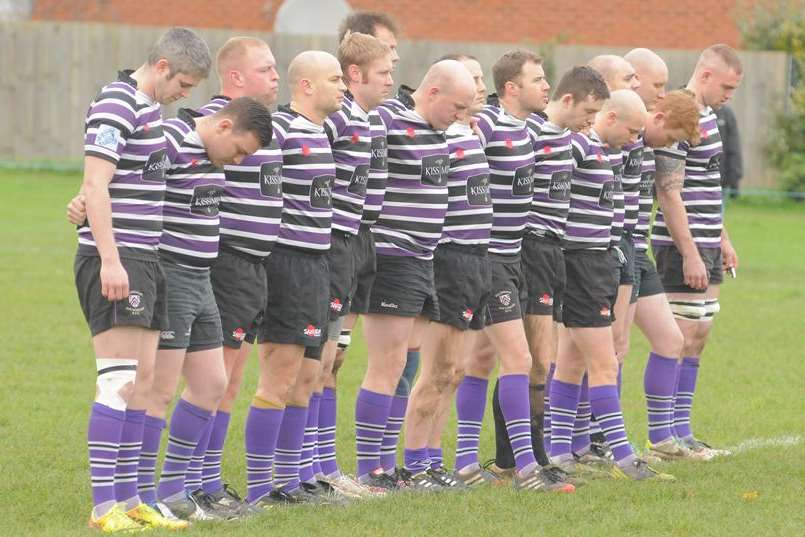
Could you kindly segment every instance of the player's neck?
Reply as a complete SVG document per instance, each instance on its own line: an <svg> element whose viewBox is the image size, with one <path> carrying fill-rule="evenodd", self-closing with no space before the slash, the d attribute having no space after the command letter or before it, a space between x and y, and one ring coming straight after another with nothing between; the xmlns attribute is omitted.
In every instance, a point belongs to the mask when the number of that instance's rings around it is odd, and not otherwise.
<svg viewBox="0 0 805 537"><path fill-rule="evenodd" d="M559 101L550 101L546 107L544 112L549 122L561 128L568 128L564 125L563 116L561 112L560 105Z"/></svg>
<svg viewBox="0 0 805 537"><path fill-rule="evenodd" d="M153 100L156 100L154 74L153 69L147 64L143 64L130 75L132 79L136 81L138 90L149 97Z"/></svg>
<svg viewBox="0 0 805 537"><path fill-rule="evenodd" d="M356 91L356 86L352 84L348 86L348 90L352 97L353 102L355 102L364 112L368 112L377 107L377 105L373 103L363 95L362 95L360 91Z"/></svg>
<svg viewBox="0 0 805 537"><path fill-rule="evenodd" d="M695 102L700 110L704 109L707 105L703 102L702 93L699 89L696 83L695 79L691 79L686 86L687 90L693 93Z"/></svg>
<svg viewBox="0 0 805 537"><path fill-rule="evenodd" d="M303 101L291 100L290 105L291 110L301 115L316 125L322 126L326 117L326 115L321 114L311 103Z"/></svg>
<svg viewBox="0 0 805 537"><path fill-rule="evenodd" d="M510 99L502 97L500 97L499 100L501 108L508 114L518 119L523 120L527 119L531 112L520 106L514 99Z"/></svg>

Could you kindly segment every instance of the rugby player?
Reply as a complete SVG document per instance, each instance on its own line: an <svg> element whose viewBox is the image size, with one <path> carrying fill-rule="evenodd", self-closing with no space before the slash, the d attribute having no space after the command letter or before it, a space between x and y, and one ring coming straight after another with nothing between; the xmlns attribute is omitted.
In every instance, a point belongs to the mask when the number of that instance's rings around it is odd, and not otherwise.
<svg viewBox="0 0 805 537"><path fill-rule="evenodd" d="M336 178L333 190L333 213L331 247L327 257L330 270L330 325L328 329L328 340L322 349L322 373L312 397L306 432L306 449L303 453L300 480L312 483L317 475L347 496L365 496L367 490L339 471L335 461L335 446L334 415L328 415L321 432L318 409L326 381L331 378L342 323L349 310L358 279L357 267L374 261L374 253L358 240L371 165L373 143L371 123L374 109L389 96L393 89L391 51L389 47L370 35L359 33L347 33L340 45L337 54L347 87L347 92L340 110L329 116L324 124L336 165ZM315 468L316 451L319 467ZM371 259L363 258L367 254L371 255Z"/></svg>
<svg viewBox="0 0 805 537"><path fill-rule="evenodd" d="M248 501L262 508L277 504L319 501L300 485L299 466L309 405L315 382L321 372L319 348L326 338L328 313L329 273L325 255L330 247L331 219L331 190L335 177L335 166L323 124L328 115L340 109L345 90L340 65L335 57L323 51L305 51L296 56L289 65L288 75L291 103L274 115L274 129L278 145L282 152L282 186L283 208L278 238L266 264L268 296L263 322L258 331L260 342L260 375L256 392L251 405L246 434L247 450Z"/></svg>
<svg viewBox="0 0 805 537"><path fill-rule="evenodd" d="M337 373L344 361L345 352L351 341L351 332L358 315L367 312L369 294L376 270L374 237L369 228L377 221L384 197L387 178L386 145L385 125L377 112L373 110L369 113L370 131L372 144L369 175L360 227L355 238L357 284L351 297L350 312L344 320L332 369L329 375L325 370L325 378L320 407L318 449L322 475L336 476L341 474L335 455L337 391L336 387ZM384 13L361 11L346 16L339 29L339 43L350 32L372 35L390 48L392 67L399 61L396 37L398 32L395 22ZM387 428L389 439L384 441L384 447L387 441L391 447L391 466L393 472L398 437L404 414L408 391L403 398L395 396ZM405 388L403 379L399 389Z"/></svg>
<svg viewBox="0 0 805 537"><path fill-rule="evenodd" d="M232 102L214 114L206 116L183 108L176 119L166 120L167 155L170 165L166 173L166 190L163 229L159 247L160 262L166 275L168 321L166 329L161 332L152 388L146 413L152 418L163 419L176 392L180 376L184 376L186 387L171 416L168 445L156 496L179 518L207 518L204 502L186 493L185 486L186 472L193 453L226 388L226 374L223 362L221 322L210 279L210 267L217 257L219 233L219 205L224 180L223 165L237 163L261 147L269 145L272 135L270 113L264 105L251 98L243 97Z"/></svg>
<svg viewBox="0 0 805 537"><path fill-rule="evenodd" d="M475 85L471 75L461 63L447 59L431 66L411 99L412 108L386 103L378 109L387 129L389 176L384 203L377 223L372 227L377 251L377 274L370 293L369 312L364 319L368 350L368 367L357 398L355 414L359 480L368 485L392 489L397 488L397 482L385 474L380 464L380 448L393 396L403 371L408 343L416 318L427 309L438 311L433 274L433 252L441 235L448 198L449 153L443 132L471 105L475 95ZM410 484L414 487L425 487L433 481L422 471Z"/></svg>
<svg viewBox="0 0 805 537"><path fill-rule="evenodd" d="M562 474L542 469L539 463L549 464L545 456L541 462L536 460L532 444L528 377L533 365L523 322L523 304L526 300L527 285L521 267L521 249L528 213L533 201L533 177L535 163L532 134L526 123L531 114L544 110L548 103L549 89L540 57L524 49L505 53L492 67L498 103L489 104L477 117L479 137L486 154L490 170L490 190L493 206L493 220L489 250L491 277L490 295L484 310L486 326L474 351L468 358L475 370L485 369L479 378L487 379L494 366L498 355L501 364L498 383L500 409L514 457L514 484L516 488L526 490L552 490L571 492L575 490L574 485L564 482ZM479 470L476 464L459 469L458 476Z"/></svg>
<svg viewBox="0 0 805 537"><path fill-rule="evenodd" d="M627 326L635 322L648 340L651 347L644 374L644 387L648 411L648 431L647 450L649 454L665 460L674 460L682 458L706 458L707 452L693 452L675 440L673 433L673 397L676 379L675 374L681 356L684 340L671 312L655 267L647 252L648 248L647 238L654 200L654 158L653 147L665 147L679 140L698 140L698 113L692 98L674 90L666 101L666 90L668 71L666 64L654 51L637 47L623 56L634 68L641 82L637 92L643 100L649 113L644 136L645 146L642 157L637 220L635 224L633 236L635 251L635 280L626 321ZM620 348L624 357L628 353L630 330L624 330Z"/></svg>
<svg viewBox="0 0 805 537"><path fill-rule="evenodd" d="M561 305L565 282L565 265L561 245L570 199L570 181L573 165L571 150L571 133L589 129L597 113L609 95L606 85L598 72L588 66L574 68L564 74L544 112L544 116L535 113L529 116L528 123L534 137L535 166L533 199L526 224L522 253L528 296L525 308L526 333L533 359L529 382L529 391L532 426L532 442L535 454L545 453L550 448L550 418L549 389L556 356L557 336L557 322L561 320ZM505 429L505 424L497 402L493 400L496 440L495 472L500 474L514 468L514 459ZM472 420L479 422L483 415L483 406ZM477 434L473 444L477 455ZM470 399L479 400L480 391Z"/></svg>
<svg viewBox="0 0 805 537"><path fill-rule="evenodd" d="M162 35L151 49L147 61L137 69L121 71L117 80L103 87L90 105L86 120L84 174L79 200L86 203L86 217L77 217L79 244L74 264L75 280L80 304L90 330L97 367L96 394L89 418L88 441L93 507L88 525L104 532L137 530L144 526L179 528L187 524L166 518L143 502L137 491L137 469L148 397L151 389L159 331L167 326L165 275L159 263L157 253L162 225L162 210L165 193L166 141L163 132L160 106L187 96L192 88L208 75L211 62L208 47L198 35L185 28L172 28Z"/></svg>
<svg viewBox="0 0 805 537"><path fill-rule="evenodd" d="M617 363L611 329L612 315L619 283L618 262L611 247L615 179L605 145L615 149L635 141L645 125L646 109L639 97L633 90L618 90L611 93L587 135L575 133L572 138L574 163L570 203L563 242L567 282L564 297L556 367L550 390L551 420L551 460L572 475L578 475L584 468L582 464L577 464L571 449L572 434L583 376L588 373L591 410L598 416L614 457L614 464L606 468L613 477L641 480L647 479L670 480L672 476L656 472L634 454L625 432L617 385Z"/></svg>
<svg viewBox="0 0 805 537"><path fill-rule="evenodd" d="M411 394L405 418L405 469L410 472L425 471L440 486L457 487L460 483L442 467L440 459L442 430L456 389L463 376L464 359L470 352L474 339L474 330L483 329L483 305L491 283L487 254L492 222L492 205L489 190L489 169L486 156L478 138L470 126L470 119L484 108L487 94L482 69L476 58L455 54L440 58L460 61L473 76L476 91L473 103L446 132L450 161L448 177L448 202L442 234L434 254L434 273L439 312L428 312L432 322L426 327L422 347L422 372ZM473 486L495 478L479 469L461 478L463 483Z"/></svg>
<svg viewBox="0 0 805 537"><path fill-rule="evenodd" d="M724 271L738 268L738 258L723 224L721 181L719 167L722 145L713 110L728 102L742 81L743 74L741 61L733 48L719 43L707 48L701 54L687 86L694 95L700 110L699 129L701 138L698 144L683 142L655 151L655 184L659 206L652 232L652 244L658 272L672 310L684 337L682 360L678 370L674 404L674 435L689 449L714 455L728 455L729 451L713 449L695 437L689 420L695 391L700 358L706 344L719 304L718 299Z"/></svg>
<svg viewBox="0 0 805 537"><path fill-rule="evenodd" d="M272 142L238 164L224 166L225 179L220 206L220 232L219 255L211 269L211 281L221 319L223 340L223 353L228 382L226 392L214 416L199 442L188 469L186 488L191 493L202 487L206 506L214 511L218 506L244 514L252 512L233 488L221 479L221 463L233 404L240 387L246 362L265 308L267 292L264 263L276 240L282 211L281 154L275 138ZM219 110L233 99L244 96L252 97L267 106L274 105L277 97L279 77L273 52L264 41L253 37L233 37L218 50L216 62L221 92L199 111L207 115Z"/></svg>

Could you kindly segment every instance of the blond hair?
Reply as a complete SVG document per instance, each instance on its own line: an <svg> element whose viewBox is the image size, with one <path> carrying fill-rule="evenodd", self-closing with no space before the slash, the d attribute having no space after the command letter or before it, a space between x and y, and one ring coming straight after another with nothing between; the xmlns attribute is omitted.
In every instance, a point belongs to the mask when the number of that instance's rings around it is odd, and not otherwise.
<svg viewBox="0 0 805 537"><path fill-rule="evenodd" d="M339 45L337 52L337 58L341 66L345 81L349 81L348 74L348 66L355 65L359 67L363 78L363 82L366 82L366 78L368 74L368 68L371 63L386 56L391 54L391 49L385 44L371 35L357 32L350 32L348 31Z"/></svg>

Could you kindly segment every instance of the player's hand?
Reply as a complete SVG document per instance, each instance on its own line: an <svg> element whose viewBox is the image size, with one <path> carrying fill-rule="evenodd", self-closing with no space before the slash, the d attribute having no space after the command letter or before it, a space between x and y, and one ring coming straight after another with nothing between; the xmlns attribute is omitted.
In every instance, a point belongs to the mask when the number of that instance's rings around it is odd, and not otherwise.
<svg viewBox="0 0 805 537"><path fill-rule="evenodd" d="M702 290L707 288L709 279L706 267L699 254L696 251L694 255L683 257L683 267L684 283L693 289Z"/></svg>
<svg viewBox="0 0 805 537"><path fill-rule="evenodd" d="M472 115L469 119L469 125L474 134L480 138L482 135L482 133L479 126L479 122L477 118L473 116Z"/></svg>
<svg viewBox="0 0 805 537"><path fill-rule="evenodd" d="M100 273L102 295L111 302L124 299L129 296L129 281L127 272L119 260L113 261L102 262Z"/></svg>
<svg viewBox="0 0 805 537"><path fill-rule="evenodd" d="M723 266L723 270L727 271L730 269L737 269L739 263L737 254L730 240L726 238L722 238L721 245Z"/></svg>
<svg viewBox="0 0 805 537"><path fill-rule="evenodd" d="M69 222L75 225L82 225L86 220L86 207L85 196L82 194L77 194L67 205L67 218Z"/></svg>

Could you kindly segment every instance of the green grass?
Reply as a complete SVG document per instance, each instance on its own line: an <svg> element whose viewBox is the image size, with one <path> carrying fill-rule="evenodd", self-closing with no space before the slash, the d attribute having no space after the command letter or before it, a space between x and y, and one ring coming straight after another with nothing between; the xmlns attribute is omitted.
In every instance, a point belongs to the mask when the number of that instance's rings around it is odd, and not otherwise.
<svg viewBox="0 0 805 537"><path fill-rule="evenodd" d="M64 206L81 181L75 174L0 172L0 198L5 203L0 222L0 309L2 316L0 367L0 535L85 535L90 502L85 437L89 404L94 392L94 364L88 333L79 309L72 281L72 258L75 246L74 230L64 222ZM792 536L805 534L802 493L805 476L805 443L788 446L750 449L728 459L705 463L676 463L665 468L679 478L674 484L596 482L569 496L528 495L497 489L464 494L410 497L406 495L337 509L317 508L281 510L241 524L197 525L189 534L238 536L295 535L359 536L500 535ZM722 310L703 361L694 412L697 432L718 446L734 446L747 439L805 435L805 370L802 311L805 300L805 205L740 202L731 203L728 212L730 231L742 261L737 280L727 282L722 294ZM354 469L352 411L357 386L365 363L365 349L357 336L341 375L338 448L340 464L347 470ZM640 445L646 439L642 393L642 369L647 351L645 340L636 332L625 370L624 409L631 438ZM249 397L241 397L235 410L224 465L225 475L244 492L243 422ZM493 455L492 430L485 426L482 438L482 456ZM254 389L256 366L250 362L244 394ZM452 460L454 425L452 421L445 440L445 452ZM756 500L743 498L746 492L757 492Z"/></svg>

